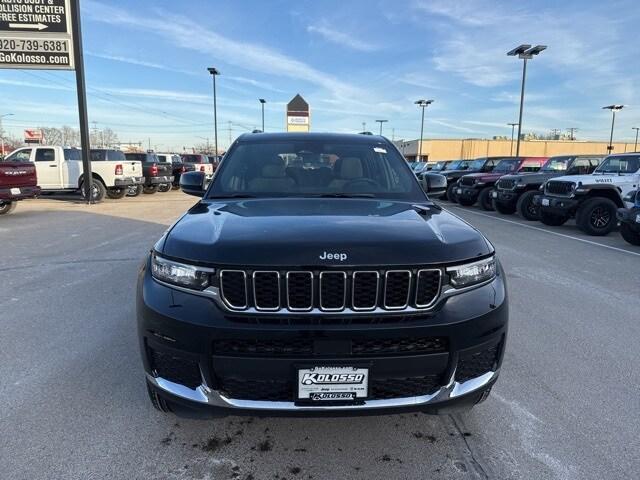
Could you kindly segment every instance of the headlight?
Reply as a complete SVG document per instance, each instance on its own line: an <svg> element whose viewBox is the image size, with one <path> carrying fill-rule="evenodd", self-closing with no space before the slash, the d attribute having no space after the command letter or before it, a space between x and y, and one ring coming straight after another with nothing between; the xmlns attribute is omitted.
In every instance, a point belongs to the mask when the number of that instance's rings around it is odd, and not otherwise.
<svg viewBox="0 0 640 480"><path fill-rule="evenodd" d="M496 276L496 261L494 256L490 258L462 265L447 268L446 270L449 275L450 283L456 288L461 288L481 283L490 280Z"/></svg>
<svg viewBox="0 0 640 480"><path fill-rule="evenodd" d="M180 263L163 258L154 253L152 256L152 276L161 281L180 286L197 290L203 290L209 286L210 282L210 276L215 272L213 269Z"/></svg>

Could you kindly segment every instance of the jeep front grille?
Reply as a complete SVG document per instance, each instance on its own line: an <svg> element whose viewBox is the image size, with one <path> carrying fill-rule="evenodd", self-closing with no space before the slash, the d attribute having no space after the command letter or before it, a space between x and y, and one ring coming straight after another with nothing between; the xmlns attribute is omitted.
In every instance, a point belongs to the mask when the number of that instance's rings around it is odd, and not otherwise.
<svg viewBox="0 0 640 480"><path fill-rule="evenodd" d="M475 178L473 177L467 177L463 176L460 180L459 183L462 185L469 186L473 186L475 181Z"/></svg>
<svg viewBox="0 0 640 480"><path fill-rule="evenodd" d="M274 312L285 310L293 312L310 312L316 310L324 312L337 312L348 310L362 312L375 310L379 308L391 311L405 309L409 307L425 309L433 305L439 296L442 280L442 273L440 269L385 270L344 271L340 270L304 271L257 270L253 271L233 270L221 270L219 274L220 292L221 298L228 310L241 311L253 309L257 311Z"/></svg>
<svg viewBox="0 0 640 480"><path fill-rule="evenodd" d="M497 183L496 184L497 189L506 190L513 190L515 186L515 180L511 179L499 179Z"/></svg>
<svg viewBox="0 0 640 480"><path fill-rule="evenodd" d="M571 192L573 188L573 182L563 181L550 181L546 183L545 189L545 193L549 194L554 195L568 196Z"/></svg>

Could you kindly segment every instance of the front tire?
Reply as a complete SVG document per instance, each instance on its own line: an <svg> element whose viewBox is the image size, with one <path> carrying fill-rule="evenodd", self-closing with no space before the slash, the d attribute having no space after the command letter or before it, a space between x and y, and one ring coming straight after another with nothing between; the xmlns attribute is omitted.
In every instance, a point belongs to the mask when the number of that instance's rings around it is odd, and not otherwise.
<svg viewBox="0 0 640 480"><path fill-rule="evenodd" d="M492 211L494 210L492 201L491 196L492 187L484 187L481 191L478 197L478 202L482 209L486 211Z"/></svg>
<svg viewBox="0 0 640 480"><path fill-rule="evenodd" d="M146 194L155 194L158 190L158 185L153 185L149 186L144 186L143 189L143 193Z"/></svg>
<svg viewBox="0 0 640 480"><path fill-rule="evenodd" d="M620 228L620 233L624 240L631 244L636 246L640 246L640 232L634 230L626 223L621 223Z"/></svg>
<svg viewBox="0 0 640 480"><path fill-rule="evenodd" d="M577 225L581 230L589 235L596 236L603 236L609 234L615 227L617 223L616 215L617 207L613 201L607 198L592 198L585 201L579 208L576 215L576 221Z"/></svg>
<svg viewBox="0 0 640 480"><path fill-rule="evenodd" d="M516 209L520 216L526 220L535 221L540 219L540 207L534 205L533 200L534 196L538 193L534 190L525 192L521 195L517 202Z"/></svg>
<svg viewBox="0 0 640 480"><path fill-rule="evenodd" d="M455 191L457 187L455 183L453 183L447 187L447 197L450 202L455 203L458 201L456 196Z"/></svg>
<svg viewBox="0 0 640 480"><path fill-rule="evenodd" d="M495 199L493 199L493 208L500 213L506 215L510 215L516 212L516 207L510 204L506 204L499 202Z"/></svg>
<svg viewBox="0 0 640 480"><path fill-rule="evenodd" d="M17 201L0 201L0 215L7 215L11 213L15 209L17 205Z"/></svg>
<svg viewBox="0 0 640 480"><path fill-rule="evenodd" d="M99 180L94 178L91 185L91 201L95 203L99 203L103 201L105 196L106 196L107 190L104 184ZM86 197L84 187L84 180L80 186L83 197L86 201Z"/></svg>
<svg viewBox="0 0 640 480"><path fill-rule="evenodd" d="M109 188L106 193L107 197L111 199L120 199L126 196L128 191L128 188L124 187L126 188Z"/></svg>
<svg viewBox="0 0 640 480"><path fill-rule="evenodd" d="M550 226L560 226L568 221L569 217L567 216L558 215L546 212L542 209L540 212L540 221L544 224Z"/></svg>

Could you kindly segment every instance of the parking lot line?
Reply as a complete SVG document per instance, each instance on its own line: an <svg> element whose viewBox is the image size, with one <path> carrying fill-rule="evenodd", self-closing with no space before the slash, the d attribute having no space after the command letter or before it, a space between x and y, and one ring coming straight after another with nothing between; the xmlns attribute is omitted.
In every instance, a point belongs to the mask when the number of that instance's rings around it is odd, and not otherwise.
<svg viewBox="0 0 640 480"><path fill-rule="evenodd" d="M539 231L558 236L601 247L620 252L636 256L640 256L640 253L612 246L581 238L566 234L561 233L530 225L490 215L464 208L459 207L452 205L447 205L446 208L454 208L466 212L500 221L520 226L526 228Z"/></svg>

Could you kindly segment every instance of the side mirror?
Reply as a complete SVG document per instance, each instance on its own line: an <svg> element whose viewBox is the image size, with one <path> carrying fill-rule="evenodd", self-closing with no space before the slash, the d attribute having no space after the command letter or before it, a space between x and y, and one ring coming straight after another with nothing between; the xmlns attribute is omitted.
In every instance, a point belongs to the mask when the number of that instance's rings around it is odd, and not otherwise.
<svg viewBox="0 0 640 480"><path fill-rule="evenodd" d="M190 172L184 173L180 176L180 187L183 192L187 194L199 197L203 197L206 190L205 181L205 173L198 171L194 171Z"/></svg>
<svg viewBox="0 0 640 480"><path fill-rule="evenodd" d="M447 180L445 176L439 174L433 173L425 173L422 186L425 192L429 195L438 196L442 195L446 192L447 188Z"/></svg>

